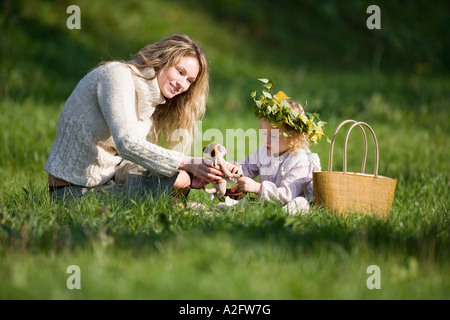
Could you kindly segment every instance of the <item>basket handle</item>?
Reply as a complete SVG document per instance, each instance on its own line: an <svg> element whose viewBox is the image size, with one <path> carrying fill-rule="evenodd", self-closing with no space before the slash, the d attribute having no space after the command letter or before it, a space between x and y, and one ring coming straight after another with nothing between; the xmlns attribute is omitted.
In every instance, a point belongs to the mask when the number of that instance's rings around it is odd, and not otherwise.
<svg viewBox="0 0 450 320"><path fill-rule="evenodd" d="M367 123L363 122L355 122L348 130L345 138L344 149L344 165L343 172L347 172L347 144L349 136L351 131L355 126L359 126L362 131L363 130L362 125L367 127L369 130L372 136L374 141L375 151L375 161L374 176L376 177L378 174L379 151L378 146L377 139L374 131L373 130ZM365 140L365 151L367 152L367 140L365 135L364 134Z"/></svg>
<svg viewBox="0 0 450 320"><path fill-rule="evenodd" d="M330 147L329 158L329 166L328 171L332 171L333 152L335 139L338 132L342 126L350 122L355 124L355 126L358 122L354 120L346 120L342 122L336 127L336 128L333 135ZM358 125L363 135L364 139L365 146L364 150L364 155L361 168L361 172L364 174L367 155L367 140L365 131L362 126L359 124ZM344 155L344 173L346 170L346 155Z"/></svg>

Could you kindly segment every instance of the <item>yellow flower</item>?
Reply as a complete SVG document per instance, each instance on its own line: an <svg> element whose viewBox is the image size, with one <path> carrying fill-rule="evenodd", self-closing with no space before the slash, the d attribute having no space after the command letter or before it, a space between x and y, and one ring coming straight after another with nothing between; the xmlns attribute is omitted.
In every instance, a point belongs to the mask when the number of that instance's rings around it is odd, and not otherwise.
<svg viewBox="0 0 450 320"><path fill-rule="evenodd" d="M312 117L308 120L307 124L307 128L308 132L312 132L313 130L314 121L314 117Z"/></svg>
<svg viewBox="0 0 450 320"><path fill-rule="evenodd" d="M317 140L320 140L322 136L322 135L315 134L311 139L312 142L316 145L317 145Z"/></svg>
<svg viewBox="0 0 450 320"><path fill-rule="evenodd" d="M279 91L276 95L273 96L273 99L278 103L282 103L280 102L284 100L285 99L290 99L283 91Z"/></svg>
<svg viewBox="0 0 450 320"><path fill-rule="evenodd" d="M324 134L322 129L321 127L316 125L315 130L316 134L318 135L322 135Z"/></svg>

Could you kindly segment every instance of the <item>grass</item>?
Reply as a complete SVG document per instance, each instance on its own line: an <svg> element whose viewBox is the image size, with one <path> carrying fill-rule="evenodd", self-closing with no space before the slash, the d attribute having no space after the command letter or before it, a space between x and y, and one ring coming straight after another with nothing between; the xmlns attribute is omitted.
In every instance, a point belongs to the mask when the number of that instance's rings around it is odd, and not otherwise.
<svg viewBox="0 0 450 320"><path fill-rule="evenodd" d="M244 209L223 213L216 211L211 214L174 207L165 199L148 199L124 204L116 199L105 201L93 198L83 202L62 206L50 202L46 190L46 177L42 169L53 135L58 115L37 104L6 101L1 104L5 120L2 124L9 136L1 140L5 163L0 172L3 181L0 198L0 251L3 258L0 263L2 288L0 298L8 299L302 299L447 299L449 286L448 267L449 224L448 181L445 159L448 155L447 149L441 148L444 138L432 139L433 134L410 135L410 124L402 122L393 135L390 126L375 122L374 126L379 138L382 151L380 173L399 179L390 218L385 221L366 216L339 217L314 207L306 216L289 217L274 203L255 203ZM82 274L82 290L68 290L66 268L73 264L80 266ZM381 290L370 290L366 288L367 266L378 265L382 271ZM327 143L318 148L323 167L327 165ZM191 199L212 204L201 191L193 191ZM360 157L349 157L349 167L358 168ZM336 147L335 159L341 159L342 147ZM341 167L340 161L336 160L335 167Z"/></svg>
<svg viewBox="0 0 450 320"><path fill-rule="evenodd" d="M4 204L9 210L9 215L2 214L2 241L4 258L0 264L2 271L2 298L77 299L273 299L412 299L416 298L441 299L446 297L448 285L448 223L444 208L434 207L434 212L422 212L423 207L408 211L408 216L397 214L399 205L395 205L393 215L386 221L367 216L337 217L317 209L303 217L286 217L276 204L254 204L244 212L236 211L206 215L170 207L165 200L149 200L127 204L115 201L99 202L94 198L84 203L62 207L47 203L43 190L33 193L22 192L22 197L16 194ZM365 285L368 275L365 270L372 264L378 265L382 271L381 291L370 291ZM65 286L67 278L66 267L77 264L82 271L81 290L68 290Z"/></svg>
<svg viewBox="0 0 450 320"><path fill-rule="evenodd" d="M373 50L378 42L343 23L357 17L356 4L349 5L343 18L341 5L309 3L297 11L306 25L298 25L281 33L282 21L274 18L267 27L262 24L269 2L264 1L254 10L244 10L250 3L240 2L221 10L193 1L191 6L173 1L130 2L126 5L79 2L82 14L82 33L65 30L65 2L19 2L5 8L0 18L4 33L1 39L0 90L0 159L0 299L444 299L450 298L449 256L450 236L449 209L449 77L445 70L446 58L429 44L408 55L410 47L441 22L433 4L429 6L437 18L422 27L421 31L401 30L402 22L389 19L402 7L383 7L383 44L397 43L396 50L389 50L377 66L373 65ZM225 136L226 129L252 129L258 125L250 107L250 94L259 84L256 78L273 77L279 89L318 112L327 124L328 137L341 120L354 119L368 122L377 134L380 150L380 174L399 179L390 217L385 221L366 215L337 216L315 206L307 215L288 217L277 203L253 203L242 209L220 212L202 191L192 191L190 197L212 207L206 211L186 209L171 205L168 199L144 199L128 202L87 198L84 202L61 205L49 201L43 167L54 138L58 117L66 97L85 72L110 56L125 58L144 44L181 29L203 43L211 63L211 89L201 134L215 128ZM306 51L279 51L279 47L309 26L315 31L304 35L311 45ZM358 171L361 159L361 140L356 132L350 137L349 170ZM81 272L81 290L69 290L66 285L69 265L79 265ZM369 265L379 265L381 273L381 289L369 290L366 285ZM323 141L311 149L320 155L323 169L327 169L329 145ZM244 150L236 148L229 151L228 160L251 152L258 147L254 142L247 142ZM333 169L342 170L342 135L336 142ZM414 64L432 61L433 71L415 69ZM333 47L337 61L333 61L328 52L320 54L321 45ZM334 26L342 35L339 39L325 31ZM373 172L373 154L369 154L366 172ZM138 24L139 13L154 18ZM286 4L282 0L277 12L286 13ZM128 30L149 34L145 40ZM210 142L200 135L198 147ZM364 37L366 46L352 46ZM360 63L349 63L355 55L361 57ZM389 33L389 25L398 27L396 33ZM421 11L428 7L422 2L416 2ZM197 28L195 21L202 21L205 28ZM267 50L268 40L278 45ZM290 44L287 49L299 49Z"/></svg>

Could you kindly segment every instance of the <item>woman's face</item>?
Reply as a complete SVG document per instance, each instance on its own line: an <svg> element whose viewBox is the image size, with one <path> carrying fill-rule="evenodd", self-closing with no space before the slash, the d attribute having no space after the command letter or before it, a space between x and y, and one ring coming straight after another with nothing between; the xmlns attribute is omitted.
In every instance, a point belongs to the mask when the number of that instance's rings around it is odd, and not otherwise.
<svg viewBox="0 0 450 320"><path fill-rule="evenodd" d="M277 128L273 128L265 119L261 119L260 123L260 127L263 131L263 135L264 143L266 146L268 152L275 155L281 155L285 153L285 152L289 150L289 143L288 138L282 135L281 131Z"/></svg>
<svg viewBox="0 0 450 320"><path fill-rule="evenodd" d="M178 64L160 72L157 77L159 87L163 96L169 99L183 92L187 91L190 86L196 79L200 68L198 60L194 57L190 56L184 56Z"/></svg>

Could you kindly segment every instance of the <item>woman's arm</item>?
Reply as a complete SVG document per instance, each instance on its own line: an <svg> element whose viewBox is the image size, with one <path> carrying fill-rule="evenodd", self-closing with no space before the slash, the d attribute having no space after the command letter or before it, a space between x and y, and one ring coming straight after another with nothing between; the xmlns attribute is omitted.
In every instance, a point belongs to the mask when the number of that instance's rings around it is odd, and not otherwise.
<svg viewBox="0 0 450 320"><path fill-rule="evenodd" d="M147 132L141 132L137 118L136 107L136 95L133 77L130 69L121 63L111 66L106 65L102 71L102 76L97 85L97 98L103 117L109 128L119 155L123 158L143 166L144 167L165 176L173 176L178 170L183 155L179 152L163 148L146 140Z"/></svg>

